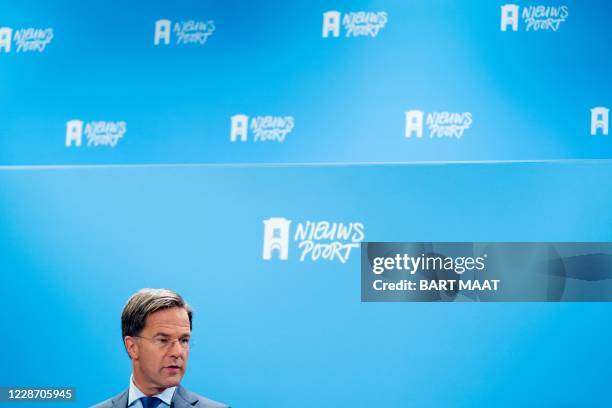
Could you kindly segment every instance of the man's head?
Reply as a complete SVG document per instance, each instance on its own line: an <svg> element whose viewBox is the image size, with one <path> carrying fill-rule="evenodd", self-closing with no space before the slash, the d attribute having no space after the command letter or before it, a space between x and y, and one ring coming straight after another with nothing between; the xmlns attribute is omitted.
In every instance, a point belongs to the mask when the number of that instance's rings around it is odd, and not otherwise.
<svg viewBox="0 0 612 408"><path fill-rule="evenodd" d="M142 289L129 299L122 312L122 335L126 349L132 361L133 374L135 383L141 391L148 395L153 395L165 389L179 384L186 370L189 351L189 346L192 324L192 310L177 293L166 289Z"/></svg>

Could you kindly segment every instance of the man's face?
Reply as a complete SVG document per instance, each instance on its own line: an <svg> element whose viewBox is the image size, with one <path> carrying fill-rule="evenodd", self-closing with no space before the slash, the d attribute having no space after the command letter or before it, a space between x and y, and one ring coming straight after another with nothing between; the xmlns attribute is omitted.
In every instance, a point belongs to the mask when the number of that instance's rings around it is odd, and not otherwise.
<svg viewBox="0 0 612 408"><path fill-rule="evenodd" d="M187 312L184 308L175 307L154 312L147 317L144 328L137 337L125 337L126 346L132 359L134 379L137 386L144 392L152 395L165 389L179 384L186 370L189 351L188 342L191 333L189 320Z"/></svg>

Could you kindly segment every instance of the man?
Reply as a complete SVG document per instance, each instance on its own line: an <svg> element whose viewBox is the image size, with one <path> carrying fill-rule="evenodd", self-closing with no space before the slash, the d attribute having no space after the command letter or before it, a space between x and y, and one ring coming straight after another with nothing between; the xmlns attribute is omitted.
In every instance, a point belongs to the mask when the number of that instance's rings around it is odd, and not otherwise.
<svg viewBox="0 0 612 408"><path fill-rule="evenodd" d="M229 408L228 406L208 399L189 391L179 384L187 367L192 321L192 310L177 293L166 289L142 289L129 299L123 310L121 320L123 341L132 363L132 374L128 389L116 396L93 407L96 408L193 408Z"/></svg>

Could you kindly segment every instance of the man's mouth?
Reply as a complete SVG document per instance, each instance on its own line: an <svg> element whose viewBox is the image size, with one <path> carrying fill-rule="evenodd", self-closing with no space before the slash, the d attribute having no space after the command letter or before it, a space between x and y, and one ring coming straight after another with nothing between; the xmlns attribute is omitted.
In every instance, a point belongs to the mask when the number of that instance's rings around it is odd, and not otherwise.
<svg viewBox="0 0 612 408"><path fill-rule="evenodd" d="M179 370L182 368L178 365L167 365L169 366L165 366L164 368L170 370Z"/></svg>

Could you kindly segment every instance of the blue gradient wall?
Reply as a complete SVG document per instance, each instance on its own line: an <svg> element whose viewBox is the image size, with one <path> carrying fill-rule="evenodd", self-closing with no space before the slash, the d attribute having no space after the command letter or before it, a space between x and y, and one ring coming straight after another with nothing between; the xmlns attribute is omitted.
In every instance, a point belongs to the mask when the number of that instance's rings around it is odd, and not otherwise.
<svg viewBox="0 0 612 408"><path fill-rule="evenodd" d="M358 249L346 261L300 258L300 248L292 241L287 260L262 258L264 220L277 216L292 220L292 226L309 221L362 223L366 241L612 242L612 137L601 128L591 135L592 108L612 106L610 5L605 1L515 2L522 8L539 5L569 8L569 15L556 30L526 31L523 19L517 31L500 31L500 8L507 2L437 1L265 2L0 2L0 28L53 28L53 38L42 52L0 51L0 304L2 364L0 386L76 386L78 402L53 406L88 406L118 393L129 385L130 363L121 343L119 314L127 298L141 287L169 287L181 293L195 308L194 343L184 386L237 407L385 406L398 407L581 407L604 406L609 399L612 330L609 303L361 303ZM386 12L389 20L376 36L352 37L322 37L323 12ZM461 137L431 137L426 126L422 137L406 133L406 111L471 113L473 122ZM238 114L294 118L295 125L282 141L255 142L251 123L247 140L231 140L231 117ZM155 21L214 21L215 30L204 44L154 44ZM125 121L127 129L114 146L90 144L84 132L81 147L67 141L67 122L76 118L86 123Z"/></svg>
<svg viewBox="0 0 612 408"><path fill-rule="evenodd" d="M522 19L516 31L499 29L502 2L456 1L413 2L384 1L318 2L147 2L126 7L123 3L95 2L58 2L6 3L0 15L0 24L17 29L26 27L53 28L53 39L42 52L0 52L1 76L0 164L200 163L387 162L455 160L519 160L611 158L611 141L600 132L591 136L591 109L599 106L610 110L612 93L609 12L607 1L517 2L521 12L534 6L565 7L568 15L555 29L533 31ZM295 126L283 143L230 142L230 118L235 114L294 117ZM405 136L405 111L472 113L473 122L461 137L421 138ZM115 147L65 147L66 122L75 119L86 121L126 121L127 132ZM338 38L322 36L323 14L331 9L341 12L385 12L388 20L375 36L346 37L344 26ZM204 44L179 44L176 36L155 45L155 23L159 20L213 22L215 29Z"/></svg>
<svg viewBox="0 0 612 408"><path fill-rule="evenodd" d="M80 406L101 400L126 387L130 370L120 337L119 316L126 297L141 287L169 286L181 292L195 307L194 346L184 384L235 406L373 406L596 406L607 398L607 370L612 358L605 348L612 337L608 324L609 304L360 304L359 257L354 255L346 264L328 261L300 261L293 252L288 261L261 259L262 220L272 215L363 221L369 240L514 241L610 241L610 164L542 165L472 165L324 168L172 168L92 169L2 172L0 267L4 275L2 320L6 326L2 342L8 353L0 383L17 385L48 384L77 386Z"/></svg>

